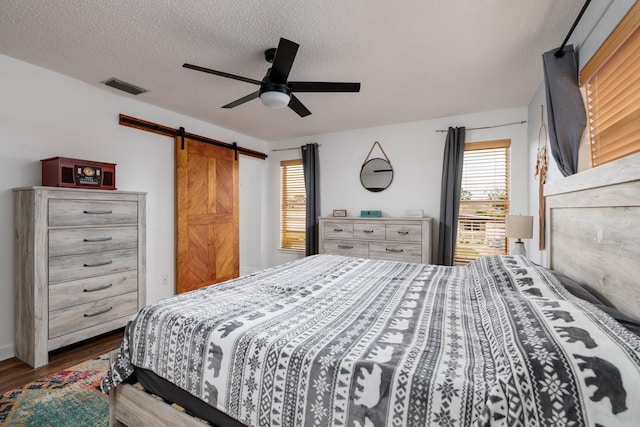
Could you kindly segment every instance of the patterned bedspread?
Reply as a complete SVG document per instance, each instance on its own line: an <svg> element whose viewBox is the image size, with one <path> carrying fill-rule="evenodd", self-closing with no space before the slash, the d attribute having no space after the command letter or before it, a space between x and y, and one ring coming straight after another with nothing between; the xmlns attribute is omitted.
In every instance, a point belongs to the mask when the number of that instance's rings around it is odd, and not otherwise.
<svg viewBox="0 0 640 427"><path fill-rule="evenodd" d="M521 257L497 256L484 258L463 267L449 267L322 255L309 257L235 280L177 296L147 306L129 322L120 354L101 386L106 393L132 373L135 366L148 369L249 426L447 426L492 425L606 426L637 425L640 419L640 340L593 306L568 294L547 271Z"/></svg>

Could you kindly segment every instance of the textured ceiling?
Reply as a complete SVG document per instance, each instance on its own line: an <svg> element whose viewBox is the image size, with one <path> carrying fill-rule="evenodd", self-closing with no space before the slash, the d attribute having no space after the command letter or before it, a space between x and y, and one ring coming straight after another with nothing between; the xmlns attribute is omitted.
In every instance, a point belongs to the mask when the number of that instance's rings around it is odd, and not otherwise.
<svg viewBox="0 0 640 427"><path fill-rule="evenodd" d="M149 90L135 99L266 140L273 140L522 106L527 105L542 79L541 54L560 45L583 4L583 0L436 0L376 1L252 0L248 1L210 0L0 0L0 53L52 70L126 96L133 96L99 84L112 76ZM313 114L302 119L289 109L267 109L256 99L231 110L219 107L258 89L254 85L181 68L185 62L261 80L269 65L264 59L264 49L276 46L281 36L301 44L289 80L358 81L362 83L361 93L301 93L297 95Z"/></svg>

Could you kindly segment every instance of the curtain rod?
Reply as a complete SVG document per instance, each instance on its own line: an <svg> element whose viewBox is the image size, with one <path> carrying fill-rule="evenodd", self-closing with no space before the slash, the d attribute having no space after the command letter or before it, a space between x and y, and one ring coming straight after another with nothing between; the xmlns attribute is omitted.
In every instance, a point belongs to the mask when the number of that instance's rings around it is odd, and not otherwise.
<svg viewBox="0 0 640 427"><path fill-rule="evenodd" d="M281 151L296 150L301 148L299 147L291 147L293 148L289 148L273 149L270 151L274 152ZM317 144L318 147L322 146L322 144Z"/></svg>
<svg viewBox="0 0 640 427"><path fill-rule="evenodd" d="M586 0L584 5L576 19L570 29L562 44L555 53L554 56L558 58L562 57L564 54L563 50L567 43L575 28L582 17L589 4L591 0Z"/></svg>
<svg viewBox="0 0 640 427"><path fill-rule="evenodd" d="M515 122L503 124L489 126L472 128L466 128L466 130L478 130L494 128L508 126L518 124L524 124L528 122L525 120L523 121ZM435 131L438 132L448 132L448 129L446 130L439 129Z"/></svg>

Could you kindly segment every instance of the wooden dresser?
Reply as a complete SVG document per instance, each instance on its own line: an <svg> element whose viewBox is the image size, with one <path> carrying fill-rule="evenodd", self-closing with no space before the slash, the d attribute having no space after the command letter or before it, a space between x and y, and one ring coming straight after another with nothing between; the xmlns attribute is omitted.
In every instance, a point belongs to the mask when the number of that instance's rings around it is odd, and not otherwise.
<svg viewBox="0 0 640 427"><path fill-rule="evenodd" d="M319 252L324 253L367 258L424 263L431 263L431 218L393 218L389 217L375 218L348 217L344 218L332 217L320 217L319 222Z"/></svg>
<svg viewBox="0 0 640 427"><path fill-rule="evenodd" d="M15 217L15 296L16 356L35 368L47 364L49 351L122 327L134 313L145 304L145 224L146 194L137 192L73 189L54 187L30 187L14 189Z"/></svg>

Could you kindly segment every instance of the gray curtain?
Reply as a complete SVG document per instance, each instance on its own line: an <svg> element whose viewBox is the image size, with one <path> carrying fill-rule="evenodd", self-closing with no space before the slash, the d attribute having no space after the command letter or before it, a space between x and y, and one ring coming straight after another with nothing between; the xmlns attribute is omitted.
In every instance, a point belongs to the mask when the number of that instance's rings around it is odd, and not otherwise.
<svg viewBox="0 0 640 427"><path fill-rule="evenodd" d="M563 49L564 54L560 57L555 56L556 49L543 54L543 59L548 120L548 131L551 151L558 167L564 176L575 174L578 168L578 151L580 139L586 124L586 114L582 97L579 90L578 79L578 64L577 55L572 45L568 45Z"/></svg>
<svg viewBox="0 0 640 427"><path fill-rule="evenodd" d="M441 204L439 224L439 239L436 264L445 265L453 265L456 242L457 228L460 200L461 185L465 140L465 127L454 128L449 127L445 145L442 180L441 187Z"/></svg>
<svg viewBox="0 0 640 427"><path fill-rule="evenodd" d="M318 218L320 209L319 204L319 173L318 150L318 144L313 143L301 146L306 198L306 243L305 256L313 255L318 253L318 229L319 231Z"/></svg>

